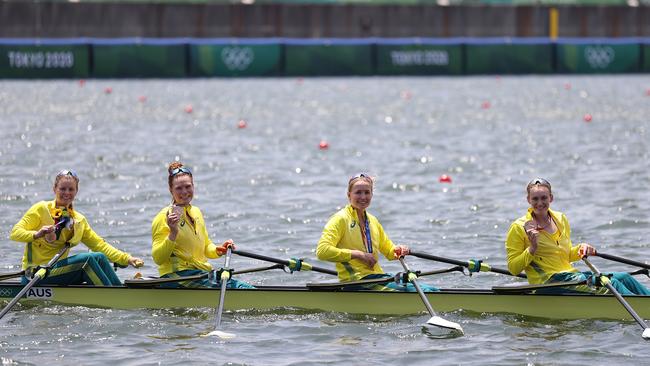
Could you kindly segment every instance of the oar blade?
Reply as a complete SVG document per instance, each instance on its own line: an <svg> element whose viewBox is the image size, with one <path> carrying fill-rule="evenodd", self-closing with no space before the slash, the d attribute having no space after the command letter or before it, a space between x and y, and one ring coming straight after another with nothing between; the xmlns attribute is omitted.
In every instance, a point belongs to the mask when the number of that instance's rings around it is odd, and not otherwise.
<svg viewBox="0 0 650 366"><path fill-rule="evenodd" d="M455 330L461 333L462 334L464 334L462 327L458 324L454 322L449 321L440 317L436 315L436 316L431 317L426 323L427 325L434 326L442 328Z"/></svg>
<svg viewBox="0 0 650 366"><path fill-rule="evenodd" d="M222 331L218 330L215 330L210 332L205 336L214 336L218 337L222 339L231 339L236 337L236 335L235 334Z"/></svg>
<svg viewBox="0 0 650 366"><path fill-rule="evenodd" d="M644 332L642 334L642 338L648 340L650 340L650 328L645 328Z"/></svg>

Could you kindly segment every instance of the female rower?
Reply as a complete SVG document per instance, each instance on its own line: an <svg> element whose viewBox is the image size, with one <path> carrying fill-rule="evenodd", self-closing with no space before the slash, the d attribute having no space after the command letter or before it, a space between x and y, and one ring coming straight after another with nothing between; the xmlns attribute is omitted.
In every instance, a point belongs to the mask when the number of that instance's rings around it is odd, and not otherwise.
<svg viewBox="0 0 650 366"><path fill-rule="evenodd" d="M154 261L159 267L159 272L162 278L174 278L205 274L213 269L207 258L217 258L226 253L228 247L235 248L233 240L226 240L221 246L217 246L210 240L202 213L198 207L191 205L194 192L193 176L191 170L179 162L172 162L168 168L168 183L173 202L168 206L161 209L152 222L152 254ZM164 287L219 287L221 282L218 278L213 281L206 277L205 279L168 283ZM229 279L227 288L253 288L253 286L245 282Z"/></svg>
<svg viewBox="0 0 650 366"><path fill-rule="evenodd" d="M580 272L570 264L577 261L584 256L595 255L597 250L586 242L573 246L570 236L571 232L567 217L561 212L551 210L550 205L553 200L551 185L546 179L536 178L527 183L527 200L530 206L526 214L512 223L508 232L506 242L507 260L509 269L512 274L518 274L524 269L530 284L588 280L592 275L592 271ZM630 275L624 272L613 272L611 279L612 285L622 294L630 295L635 294L649 295L650 291ZM596 289L586 285L547 289L542 292L596 292L603 293L607 291L605 287Z"/></svg>
<svg viewBox="0 0 650 366"><path fill-rule="evenodd" d="M30 273L38 266L45 265L67 245L74 246L82 242L93 251L69 256L67 250L54 265L45 278L40 280L39 284L54 284L69 285L86 283L98 286L118 286L122 284L109 261L122 265L143 266L143 261L113 247L93 231L85 217L73 208L73 202L78 192L79 179L76 173L70 170L63 170L56 175L53 188L55 199L51 201L42 201L33 205L13 228L10 234L10 240L26 243L22 263L22 267L26 273L22 280L25 285L29 281Z"/></svg>
<svg viewBox="0 0 650 366"><path fill-rule="evenodd" d="M325 226L316 251L317 257L321 260L335 262L339 278L343 282L370 279L394 277L390 274L385 274L378 262L378 252L388 259L393 260L410 253L409 248L403 245L394 245L385 232L376 217L367 212L373 196L373 190L374 180L368 174L358 174L349 179L347 196L349 201L348 205L333 215ZM383 285L370 285L350 287L386 291L416 291L412 284L389 282ZM438 291L437 288L421 284L424 291Z"/></svg>

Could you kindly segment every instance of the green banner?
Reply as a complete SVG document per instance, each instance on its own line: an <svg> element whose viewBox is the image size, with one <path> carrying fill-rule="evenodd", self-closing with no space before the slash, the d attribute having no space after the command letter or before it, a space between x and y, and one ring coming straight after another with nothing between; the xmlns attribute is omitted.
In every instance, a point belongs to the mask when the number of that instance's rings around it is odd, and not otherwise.
<svg viewBox="0 0 650 366"><path fill-rule="evenodd" d="M80 44L78 45L0 45L0 78L85 78L89 76L89 53L87 45Z"/></svg>
<svg viewBox="0 0 650 366"><path fill-rule="evenodd" d="M130 77L187 77L185 66L186 61L185 44L161 45L121 44L110 45L106 44L95 44L92 46L93 52L93 76L109 78Z"/></svg>
<svg viewBox="0 0 650 366"><path fill-rule="evenodd" d="M391 45L379 44L377 47L377 74L382 75L433 75L437 74L456 75L462 74L462 47L460 44L456 45L421 45L417 44L409 45L402 44L398 45Z"/></svg>
<svg viewBox="0 0 650 366"><path fill-rule="evenodd" d="M373 73L371 49L371 44L357 44L335 45L320 44L316 45L310 44L287 44L285 47L285 75L290 76L327 76L350 75L370 75Z"/></svg>
<svg viewBox="0 0 650 366"><path fill-rule="evenodd" d="M465 50L466 56L466 74L544 74L553 72L552 47L550 43L547 44L541 43L539 44L467 44Z"/></svg>
<svg viewBox="0 0 650 366"><path fill-rule="evenodd" d="M195 76L269 76L278 75L280 71L281 61L281 44L275 44L253 45L207 44L203 45L199 44L194 44L190 45L190 75Z"/></svg>
<svg viewBox="0 0 650 366"><path fill-rule="evenodd" d="M642 67L640 71L645 72L650 72L650 44L642 44L641 46L643 50L643 63Z"/></svg>
<svg viewBox="0 0 650 366"><path fill-rule="evenodd" d="M595 43L591 44L557 44L557 71L567 73L631 73L640 71L640 44L616 44Z"/></svg>

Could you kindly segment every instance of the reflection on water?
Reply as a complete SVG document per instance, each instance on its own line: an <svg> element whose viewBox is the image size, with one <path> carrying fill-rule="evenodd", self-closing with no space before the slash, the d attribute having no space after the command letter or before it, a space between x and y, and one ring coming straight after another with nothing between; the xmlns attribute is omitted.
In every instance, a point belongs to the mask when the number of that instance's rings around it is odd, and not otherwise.
<svg viewBox="0 0 650 366"><path fill-rule="evenodd" d="M61 168L75 168L82 178L76 207L88 217L94 229L112 244L146 260L143 276L158 274L150 255L150 225L154 214L169 202L165 165L180 158L195 171L196 203L202 210L214 241L233 238L241 249L280 258L309 258L314 265L332 267L314 260L316 242L328 217L345 203L347 177L361 171L377 177L372 210L393 240L421 251L462 260L482 259L497 267L505 264L504 237L510 222L526 210L524 184L536 175L553 182L556 208L568 214L575 242L588 241L616 255L641 259L648 256L649 148L650 102L645 94L650 76L578 76L543 77L399 78L322 78L297 81L289 79L93 80L81 85L73 81L0 81L0 170L0 235L7 238L11 227L35 201L52 198L52 177ZM441 315L464 326L465 337L439 338L421 327L426 315L376 317L288 309L225 312L223 322L238 338L224 342L196 336L214 328L214 310L198 309L125 311L38 305L23 306L8 315L0 341L2 362L103 364L108 358L119 364L178 364L215 362L257 365L380 363L442 365L453 363L512 364L612 364L645 363L646 347L634 322L537 320L509 315L456 312ZM307 272L264 271L238 276L256 285L288 285L332 281L327 275ZM469 277L457 273L426 277L427 283L443 287L487 287L517 281L510 277L481 272ZM18 269L24 246L4 240L0 268L7 272ZM446 265L412 258L413 269L434 270ZM233 257L233 268L240 269L263 265L252 259ZM615 263L598 259L601 271L624 269ZM399 263L381 262L385 271L400 272ZM134 269L119 270L120 278L133 278ZM318 148L321 141L329 143L326 149ZM439 181L444 173L452 182Z"/></svg>

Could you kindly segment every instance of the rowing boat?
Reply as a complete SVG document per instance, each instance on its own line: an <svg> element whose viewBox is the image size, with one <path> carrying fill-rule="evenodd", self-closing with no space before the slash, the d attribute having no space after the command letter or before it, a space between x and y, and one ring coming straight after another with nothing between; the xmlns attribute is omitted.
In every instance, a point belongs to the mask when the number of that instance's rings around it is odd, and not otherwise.
<svg viewBox="0 0 650 366"><path fill-rule="evenodd" d="M555 319L632 319L614 296L587 294L557 294L503 293L488 289L444 289L437 293L427 293L428 300L437 311L447 312L459 310L480 313L508 313ZM350 291L317 289L289 286L260 286L255 289L228 289L225 310L244 310L251 309L269 311L282 308L305 309L319 311L361 314L376 314L405 315L422 313L426 310L417 293L370 291ZM93 307L124 309L151 309L217 307L219 301L220 289L97 287L81 285L75 286L52 286L32 287L22 299L22 303L79 305ZM636 309L641 317L650 318L650 296L627 296L626 300ZM23 287L20 283L5 282L0 284L0 300L11 300Z"/></svg>

